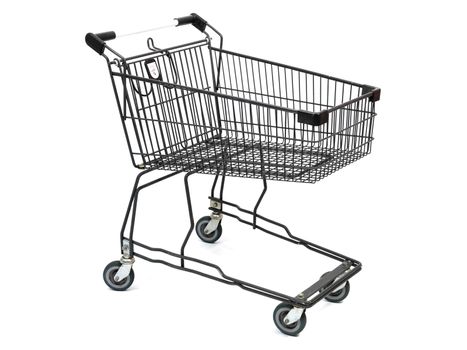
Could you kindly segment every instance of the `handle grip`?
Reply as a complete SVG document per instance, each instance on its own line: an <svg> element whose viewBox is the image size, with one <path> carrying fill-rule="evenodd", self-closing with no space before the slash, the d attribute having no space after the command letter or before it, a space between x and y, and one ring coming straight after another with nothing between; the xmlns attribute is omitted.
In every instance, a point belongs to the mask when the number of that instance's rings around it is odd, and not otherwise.
<svg viewBox="0 0 467 350"><path fill-rule="evenodd" d="M196 28L202 32L204 32L207 24L207 21L195 13L193 13L188 16L181 17L174 19L178 21L177 27L178 26L190 24L191 24Z"/></svg>
<svg viewBox="0 0 467 350"><path fill-rule="evenodd" d="M111 31L108 32L98 33L97 34L91 33L86 34L85 39L86 44L90 47L96 52L100 55L102 55L104 51L106 46L105 41L112 40L116 38L116 36L115 32Z"/></svg>
<svg viewBox="0 0 467 350"><path fill-rule="evenodd" d="M96 34L101 40L105 41L112 40L116 38L116 33L113 31L107 31L109 32L104 32Z"/></svg>

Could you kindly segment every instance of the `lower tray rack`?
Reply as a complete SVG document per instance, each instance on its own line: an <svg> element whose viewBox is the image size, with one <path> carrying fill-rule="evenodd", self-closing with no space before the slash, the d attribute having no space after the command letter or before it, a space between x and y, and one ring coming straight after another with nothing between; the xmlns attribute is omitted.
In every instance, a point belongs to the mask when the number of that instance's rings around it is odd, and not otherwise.
<svg viewBox="0 0 467 350"><path fill-rule="evenodd" d="M272 141L266 142L235 138L223 138L221 139L210 139L185 148L181 148L165 155L143 155L146 162L144 167L168 170L179 170L190 171L195 170L200 173L211 174L224 173L229 176L252 178L262 178L264 172L267 179L274 180L313 183L366 155L366 152L356 150L350 151L344 151L340 149L323 148L313 147L311 142L304 142L300 145L277 143Z"/></svg>

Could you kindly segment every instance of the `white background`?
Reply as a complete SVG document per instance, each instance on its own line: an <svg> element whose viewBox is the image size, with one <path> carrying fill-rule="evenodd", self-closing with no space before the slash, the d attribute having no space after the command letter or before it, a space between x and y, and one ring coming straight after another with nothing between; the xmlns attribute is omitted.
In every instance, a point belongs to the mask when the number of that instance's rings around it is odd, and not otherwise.
<svg viewBox="0 0 467 350"><path fill-rule="evenodd" d="M1 106L0 146L1 154L1 228L0 341L2 349L122 349L126 348L193 349L245 348L350 349L442 348L465 349L465 233L466 89L465 14L460 1L386 1L286 1L81 1L72 3L63 1L2 2L0 14ZM83 36L89 31L130 31L152 27L192 12L197 12L225 34L225 48L381 87L372 154L314 185L272 182L260 211L289 225L295 234L363 261L363 271L353 279L349 297L339 306L320 303L307 312L308 325L298 338L285 337L276 330L271 317L277 302L160 265L136 261L136 281L129 292L111 292L103 283L101 273L106 263L119 258L118 234L136 170L131 168L104 60L85 45ZM300 292L334 264L226 219L221 242L208 248L195 239L188 245L188 253L220 263L228 274L293 293ZM151 243L176 250L189 226L181 176L143 194L137 232ZM262 187L258 180L228 179L225 198L251 208ZM195 217L206 215L211 177L192 176Z"/></svg>

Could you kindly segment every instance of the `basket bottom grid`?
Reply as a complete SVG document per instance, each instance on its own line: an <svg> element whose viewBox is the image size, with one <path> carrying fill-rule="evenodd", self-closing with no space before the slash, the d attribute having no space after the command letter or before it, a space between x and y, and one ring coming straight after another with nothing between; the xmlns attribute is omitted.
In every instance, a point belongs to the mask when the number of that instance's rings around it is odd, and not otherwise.
<svg viewBox="0 0 467 350"><path fill-rule="evenodd" d="M284 181L313 183L368 154L369 147L347 150L312 147L311 143L293 144L278 143L271 141L264 141L235 138L217 138L198 143L185 148L181 148L170 153L144 156L146 168L157 168L163 170L182 170L215 175L218 171L225 172L227 176L254 178L262 178L263 171L267 179Z"/></svg>

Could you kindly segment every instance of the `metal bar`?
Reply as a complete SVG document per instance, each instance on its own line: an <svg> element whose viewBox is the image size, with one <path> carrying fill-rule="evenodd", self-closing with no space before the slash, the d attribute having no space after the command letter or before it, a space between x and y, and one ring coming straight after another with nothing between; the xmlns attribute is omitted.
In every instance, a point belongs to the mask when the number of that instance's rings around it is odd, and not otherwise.
<svg viewBox="0 0 467 350"><path fill-rule="evenodd" d="M294 115L296 114L296 111L290 108L273 105L257 101L249 100L247 99L219 93L181 85L175 84L171 84L169 85L182 90L195 92L219 98L223 98L239 102L273 109L290 113ZM112 72L113 75L118 76L129 78L134 80L147 82L155 84L162 86L167 85L167 83L157 81L157 80L140 77L129 74L118 73L116 72ZM342 103L339 105L334 107L327 110L330 113L338 110L354 103L365 99L371 97L373 93L371 92L366 94L347 102Z"/></svg>
<svg viewBox="0 0 467 350"><path fill-rule="evenodd" d="M263 190L261 194L258 199L253 211L253 229L257 228L256 227L257 215L257 211L260 204L267 190L267 183L266 176L264 168L264 164L263 149L261 143L261 133L259 133L260 145L260 155L261 175L263 183ZM258 114L258 119L259 119L259 113ZM258 121L258 124L260 124L259 120ZM221 200L222 202L222 198L220 198Z"/></svg>
<svg viewBox="0 0 467 350"><path fill-rule="evenodd" d="M268 104L250 100L243 98L223 94L210 91L206 91L188 86L184 86L176 84L170 84L170 86L183 90L195 92L205 94L210 96L223 98L240 102L247 104L251 104L264 107L280 110L286 112L293 113L297 113L292 109L272 105L268 105ZM124 77L141 81L144 81L152 83L163 86L168 84L156 80L132 75L115 72L112 72L113 75Z"/></svg>
<svg viewBox="0 0 467 350"><path fill-rule="evenodd" d="M303 245L309 249L339 261L349 260L347 261L357 262L357 261L344 255L323 247L300 238L291 234L289 230L285 225L275 221L267 218L257 213L257 217L267 222L280 227L284 229L289 237L294 241L299 244ZM234 207L241 212L253 215L253 212L242 208L238 205L224 200L222 204ZM235 217L235 216L222 210L221 213L230 216ZM267 233L270 233L270 231L260 228L258 225L257 228ZM221 201L217 198L210 198L211 199ZM248 224L253 225L252 223L241 221ZM274 234L275 237L279 236L278 234Z"/></svg>
<svg viewBox="0 0 467 350"><path fill-rule="evenodd" d="M192 175L192 174L196 172L196 170L187 173L184 177L185 193L186 193L187 205L189 214L190 226L185 238L180 249L180 255L182 256L180 259L180 265L183 269L184 265L184 253L186 245L187 244L193 230L194 226L194 220L192 206L190 193L189 188L188 177Z"/></svg>
<svg viewBox="0 0 467 350"><path fill-rule="evenodd" d="M142 176L155 170L157 170L154 168L152 169L147 169L140 172L136 177L127 208L124 219L121 229L120 234L120 246L122 246L125 228L132 208L134 196L140 180Z"/></svg>
<svg viewBox="0 0 467 350"><path fill-rule="evenodd" d="M212 49L216 51L249 59L254 60L268 64L270 64L287 69L292 69L292 70L301 72L314 75L318 77L331 79L342 83L354 85L362 88L365 84L360 84L343 79L311 71L292 66L264 59L259 58L252 56L235 52L230 51L223 49L222 50L213 47Z"/></svg>
<svg viewBox="0 0 467 350"><path fill-rule="evenodd" d="M175 27L179 24L178 23L177 21L176 23L174 19L174 23L169 24L153 28L149 29L142 30L134 32L117 35L116 38L120 38L129 36L136 35L153 31L158 31L158 30L170 28Z"/></svg>
<svg viewBox="0 0 467 350"><path fill-rule="evenodd" d="M124 112L122 109L121 103L114 77L112 74L112 70L111 65L109 60L106 55L105 57L107 62L108 69L112 84L112 86L117 103L118 109L120 116L120 120L121 120L124 131L125 138L133 166L136 167L137 165L135 161L134 157L132 153L131 144L126 126L125 125L125 118Z"/></svg>
<svg viewBox="0 0 467 350"><path fill-rule="evenodd" d="M131 212L133 211L132 218L130 233L130 237L132 238L134 226L134 221L136 209L137 192L140 190L139 183L142 176L156 170L156 168L151 168L143 171L138 174L136 178L130 198L129 202L120 233L120 246L123 246L124 235L127 223ZM159 178L150 182L150 186L151 185L169 178L182 172L182 170L179 170ZM130 241L130 252L133 252L131 239Z"/></svg>
<svg viewBox="0 0 467 350"><path fill-rule="evenodd" d="M276 233L267 229L264 228L258 225L256 225L256 229L258 229L262 231L278 238L282 239L291 243L299 244L301 243L295 240ZM222 214L236 219L240 222L246 224L253 227L253 223L240 218L240 217L234 214L222 210L221 212ZM222 203L225 204L225 203L226 202Z"/></svg>
<svg viewBox="0 0 467 350"><path fill-rule="evenodd" d="M138 257L150 262L155 263L160 263L173 268L193 273L213 280L231 285L235 285L235 282L227 280L214 276L207 274L197 270L187 268L183 266L179 266L160 259L152 259L143 255L138 253L137 253L132 254L136 257Z"/></svg>
<svg viewBox="0 0 467 350"><path fill-rule="evenodd" d="M247 90L236 89L227 87L220 86L218 90L228 90L232 91L245 93L246 92L251 95L251 94L258 95L262 97L266 97L268 98L268 102L267 103L271 105L275 105L276 104L270 102L270 98L275 98L288 101L306 104L307 105L314 105L316 106L329 108L334 107L334 105L324 104L319 103L315 102L307 102L307 100L296 99L292 97L288 97L280 96L273 94L269 94L256 92L252 92ZM299 109L307 110L307 108L302 108L300 107Z"/></svg>
<svg viewBox="0 0 467 350"><path fill-rule="evenodd" d="M132 100L128 97L128 101L130 112L131 110L131 100L135 110L131 113L132 117L136 115L136 122L134 123L135 133L139 139L139 144L141 152L149 153L148 145L147 140L148 136L144 131L144 127L143 122L141 119L140 111L138 109L138 96L141 96L140 92L141 90L139 86L139 80L136 81L138 85L138 89L137 90L134 84L133 79L130 79L129 82L132 88L131 91ZM131 76L131 69L137 69L132 66L126 66L125 68Z"/></svg>
<svg viewBox="0 0 467 350"><path fill-rule="evenodd" d="M211 25L208 23L207 22L207 27L217 34L220 40L219 46L219 50L222 51L223 47L223 35L216 29ZM221 52L219 52L219 56L217 68L217 79L215 87L216 91L219 86L220 70L222 63L222 57Z"/></svg>
<svg viewBox="0 0 467 350"><path fill-rule="evenodd" d="M324 298L330 293L338 287L343 284L355 275L360 271L361 271L361 263L357 262L353 264L353 269L349 270L337 280L324 289L320 291L317 295L309 300L306 301L306 308L307 308L311 307Z"/></svg>
<svg viewBox="0 0 467 350"><path fill-rule="evenodd" d="M337 267L333 270L325 274L316 282L299 294L300 298L302 298L306 300L312 295L330 285L335 279L341 275L346 271L352 266L350 262L344 261Z"/></svg>
<svg viewBox="0 0 467 350"><path fill-rule="evenodd" d="M160 49L160 51L155 53L156 52L152 51L145 53L128 57L127 56L126 61L130 61L153 55L156 56L159 54L163 54L168 51L174 52L178 49L189 49L196 46L196 45L201 46L207 45L207 43L206 39L202 39L204 40L199 40L187 43L174 46L166 48Z"/></svg>
<svg viewBox="0 0 467 350"><path fill-rule="evenodd" d="M126 115L127 108L132 118L136 118L135 117L131 104L130 96L129 95L127 85L127 79L125 75L121 77L123 88L123 106L122 110L124 115ZM142 154L143 150L143 146L142 148L141 138L138 132L137 133L138 127L135 119L132 119L132 125L135 132L136 141L138 149ZM111 69L109 63L109 69L112 79L114 79L114 73ZM123 121L123 126L126 134L127 132L126 123ZM137 166L134 160L134 156L132 155L134 165ZM117 103L121 104L120 102L117 98ZM121 73L123 70L119 68ZM126 68L126 62L125 65Z"/></svg>
<svg viewBox="0 0 467 350"><path fill-rule="evenodd" d="M157 259L152 259L139 253L134 253L133 255L155 263L161 263L174 268L191 272L222 282L224 281L229 284L237 285L245 289L265 296L272 297L275 299L287 301L307 307L306 306L305 302L297 298L266 288L254 284L226 275L218 265L196 258L191 257L186 255L182 255L160 248L151 247L136 241L132 241L134 245L153 252L159 252L177 258L182 259L210 267L216 270L224 280L212 275L203 273L199 271L172 264L163 260Z"/></svg>

